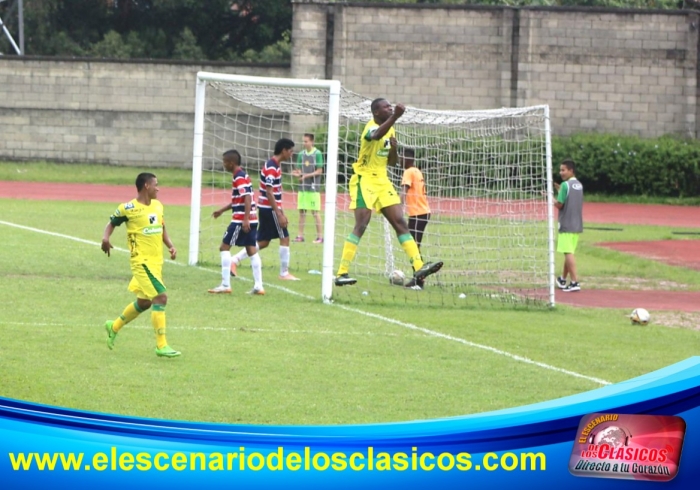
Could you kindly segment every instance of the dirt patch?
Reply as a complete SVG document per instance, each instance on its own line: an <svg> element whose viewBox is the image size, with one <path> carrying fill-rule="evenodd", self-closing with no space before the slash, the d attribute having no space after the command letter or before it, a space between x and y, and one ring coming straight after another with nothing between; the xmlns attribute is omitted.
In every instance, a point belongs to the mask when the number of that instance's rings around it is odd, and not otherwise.
<svg viewBox="0 0 700 490"><path fill-rule="evenodd" d="M664 280L638 278L630 277L593 277L585 276L585 282L590 285L594 284L597 289L625 290L642 291L682 291L690 289L690 285Z"/></svg>
<svg viewBox="0 0 700 490"><path fill-rule="evenodd" d="M597 245L637 256L662 262L675 266L690 268L696 270L700 270L700 240L660 240L656 241L614 242L608 242L598 243Z"/></svg>
<svg viewBox="0 0 700 490"><path fill-rule="evenodd" d="M662 312L657 312L652 315L651 323L655 325L659 325L676 328L682 328L700 331L700 313L686 312L672 312L660 311Z"/></svg>
<svg viewBox="0 0 700 490"><path fill-rule="evenodd" d="M641 307L653 312L661 310L688 312L700 312L700 291L660 291L656 290L642 291L595 289L586 289L583 283L584 288L578 292L567 293L557 290L555 299L558 304L564 304L573 306L628 309L630 312L635 308Z"/></svg>

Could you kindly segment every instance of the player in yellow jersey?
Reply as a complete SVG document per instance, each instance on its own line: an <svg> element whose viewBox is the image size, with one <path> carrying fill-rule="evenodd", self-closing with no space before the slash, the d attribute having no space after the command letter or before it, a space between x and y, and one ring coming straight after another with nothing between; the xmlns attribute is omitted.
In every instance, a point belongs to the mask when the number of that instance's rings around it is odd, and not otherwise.
<svg viewBox="0 0 700 490"><path fill-rule="evenodd" d="M397 164L397 142L395 135L394 123L405 113L405 106L398 103L394 109L386 99L377 98L371 104L373 119L368 122L362 132L358 161L352 165L354 173L349 184L351 200L350 209L354 211L355 222L354 229L345 241L339 268L335 280L336 287L355 284L357 280L349 276L349 267L356 253L359 242L370 222L372 210L381 212L396 232L399 242L408 256L414 270L414 276L408 285L415 289L422 289L426 277L439 271L443 262L424 263L417 245L410 233L402 211L401 200L388 176L387 166Z"/></svg>
<svg viewBox="0 0 700 490"><path fill-rule="evenodd" d="M166 287L162 279L163 251L163 243L168 247L171 259L176 259L177 251L167 233L163 217L163 206L156 198L159 190L156 176L151 173L141 173L136 177L137 198L118 206L105 228L101 245L102 250L109 258L112 247L110 237L117 226L126 223L127 241L131 256L130 263L133 277L127 289L136 294L136 301L128 305L117 319L104 323L108 338L107 343L109 348L113 349L116 336L123 326L136 318L141 313L152 307L151 320L156 336L156 355L163 357L178 357L181 353L168 346L165 334L166 325L165 312L167 301Z"/></svg>

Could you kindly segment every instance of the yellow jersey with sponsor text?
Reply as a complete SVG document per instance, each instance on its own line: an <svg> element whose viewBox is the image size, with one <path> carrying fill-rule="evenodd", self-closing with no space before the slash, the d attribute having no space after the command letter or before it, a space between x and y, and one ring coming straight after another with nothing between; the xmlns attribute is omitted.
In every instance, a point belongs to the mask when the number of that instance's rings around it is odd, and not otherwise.
<svg viewBox="0 0 700 490"><path fill-rule="evenodd" d="M387 170L388 157L391 149L390 138L395 137L395 131L392 126L383 137L377 140L372 139L372 135L380 126L372 119L366 125L362 133L360 149L358 160L353 166L354 173L364 177L373 177L381 179L388 179Z"/></svg>
<svg viewBox="0 0 700 490"><path fill-rule="evenodd" d="M128 202L120 204L116 210L110 217L110 222L116 227L126 222L127 242L131 257L131 265L145 264L163 265L163 229L164 225L163 206L158 200L151 200L150 205L145 205L134 199Z"/></svg>

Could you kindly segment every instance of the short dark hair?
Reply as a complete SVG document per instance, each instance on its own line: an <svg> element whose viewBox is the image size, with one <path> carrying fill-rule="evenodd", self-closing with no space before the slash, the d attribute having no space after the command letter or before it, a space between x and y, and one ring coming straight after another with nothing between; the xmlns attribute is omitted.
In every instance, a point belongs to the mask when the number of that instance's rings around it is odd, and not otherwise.
<svg viewBox="0 0 700 490"><path fill-rule="evenodd" d="M413 148L407 147L403 149L403 155L406 156L413 158L415 157L415 151Z"/></svg>
<svg viewBox="0 0 700 490"><path fill-rule="evenodd" d="M241 166L242 158L238 151L234 149L231 149L224 152L223 157L224 161L228 160L235 159L236 163Z"/></svg>
<svg viewBox="0 0 700 490"><path fill-rule="evenodd" d="M374 113L378 108L379 103L387 100L384 98L375 98L371 103L371 111L374 115Z"/></svg>
<svg viewBox="0 0 700 490"><path fill-rule="evenodd" d="M571 159L567 159L563 161L562 160L561 164L568 168L571 172L575 173L576 170L576 166L575 162Z"/></svg>
<svg viewBox="0 0 700 490"><path fill-rule="evenodd" d="M315 137L314 134L310 133L304 133L303 137L308 137L311 141L315 141Z"/></svg>
<svg viewBox="0 0 700 490"><path fill-rule="evenodd" d="M282 151L293 148L296 144L290 139L286 138L282 138L277 141L275 145L274 152L275 155L279 155Z"/></svg>
<svg viewBox="0 0 700 490"><path fill-rule="evenodd" d="M157 176L152 173L145 172L139 174L136 179L135 182L136 187L139 192L144 188L145 184L151 180L157 178L155 177Z"/></svg>

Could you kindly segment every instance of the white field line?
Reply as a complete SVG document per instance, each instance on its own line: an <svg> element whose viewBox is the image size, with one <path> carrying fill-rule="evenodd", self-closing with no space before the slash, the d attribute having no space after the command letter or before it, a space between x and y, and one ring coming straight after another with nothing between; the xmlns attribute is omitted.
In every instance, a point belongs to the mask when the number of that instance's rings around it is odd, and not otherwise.
<svg viewBox="0 0 700 490"><path fill-rule="evenodd" d="M602 385L608 385L612 383L599 378L589 376L540 362L486 345L476 343L398 320L339 304L331 304L347 311L419 332L429 336L460 343L467 346L483 350L512 359L516 361L536 366L548 370L587 380ZM0 224L33 232L66 239L98 247L99 243L67 235L25 226L0 220ZM289 294L312 300L317 298L291 290L287 288L268 283L264 286L284 291ZM219 274L219 272L195 266L195 268L211 273ZM166 262L185 267L185 264L167 260ZM114 250L122 252L129 252L125 249L114 246Z"/></svg>
<svg viewBox="0 0 700 490"><path fill-rule="evenodd" d="M180 325L174 325L169 322L167 326L167 330L200 331L229 332L285 334L336 335L349 336L347 335L364 336L378 336L397 337L400 335L393 333L361 332L355 332L324 330L273 329L250 328L244 327L213 327L205 326L201 327ZM25 322L1 321L0 319L0 324L23 327L82 327L89 328L96 326L93 324L59 323ZM151 331L153 327L146 325L136 325L129 323L128 331L134 329Z"/></svg>

